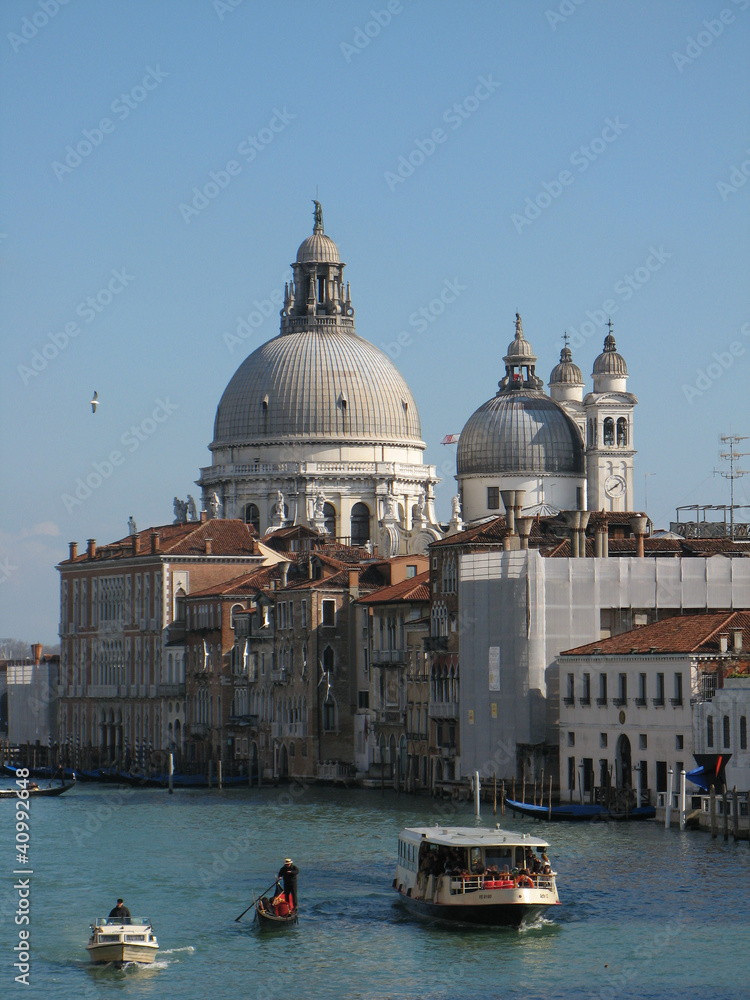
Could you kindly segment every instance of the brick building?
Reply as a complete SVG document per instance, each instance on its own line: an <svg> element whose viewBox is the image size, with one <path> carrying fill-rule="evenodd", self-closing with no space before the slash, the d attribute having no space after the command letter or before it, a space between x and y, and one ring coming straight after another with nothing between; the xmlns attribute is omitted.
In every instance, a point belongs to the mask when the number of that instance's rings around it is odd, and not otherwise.
<svg viewBox="0 0 750 1000"><path fill-rule="evenodd" d="M261 550L251 528L239 520L205 520L147 528L101 547L91 538L84 553L71 541L69 558L57 565L61 577L59 740L68 759L77 766L147 766L151 752L172 749L181 752L186 719L184 617L188 595L237 576L242 569L258 567L274 559L273 554Z"/></svg>

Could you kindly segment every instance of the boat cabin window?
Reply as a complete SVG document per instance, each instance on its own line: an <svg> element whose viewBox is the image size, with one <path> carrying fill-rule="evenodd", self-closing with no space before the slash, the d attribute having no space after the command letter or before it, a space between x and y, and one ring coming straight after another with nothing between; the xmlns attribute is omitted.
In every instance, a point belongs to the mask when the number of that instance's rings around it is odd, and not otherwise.
<svg viewBox="0 0 750 1000"><path fill-rule="evenodd" d="M500 871L509 870L513 865L513 848L509 846L505 847L494 846L485 848L485 863L487 868L496 868Z"/></svg>
<svg viewBox="0 0 750 1000"><path fill-rule="evenodd" d="M484 871L484 868L482 864L481 849L478 847L470 847L470 870L473 874L479 871Z"/></svg>

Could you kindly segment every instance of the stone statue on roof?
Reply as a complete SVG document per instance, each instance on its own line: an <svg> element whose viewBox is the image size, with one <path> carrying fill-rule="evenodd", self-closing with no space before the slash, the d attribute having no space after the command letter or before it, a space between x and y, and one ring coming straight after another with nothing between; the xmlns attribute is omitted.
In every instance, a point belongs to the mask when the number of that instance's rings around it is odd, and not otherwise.
<svg viewBox="0 0 750 1000"><path fill-rule="evenodd" d="M188 495L187 502L187 520L193 521L197 521L198 517L196 503L192 495Z"/></svg>
<svg viewBox="0 0 750 1000"><path fill-rule="evenodd" d="M173 524L179 524L186 523L188 516L188 503L174 496L173 506L175 518Z"/></svg>
<svg viewBox="0 0 750 1000"><path fill-rule="evenodd" d="M223 505L217 493L214 492L209 495L207 502L207 509L209 518L213 519L219 517Z"/></svg>
<svg viewBox="0 0 750 1000"><path fill-rule="evenodd" d="M320 202L314 199L312 199L315 207L314 212L314 231L323 231L323 222L322 207Z"/></svg>

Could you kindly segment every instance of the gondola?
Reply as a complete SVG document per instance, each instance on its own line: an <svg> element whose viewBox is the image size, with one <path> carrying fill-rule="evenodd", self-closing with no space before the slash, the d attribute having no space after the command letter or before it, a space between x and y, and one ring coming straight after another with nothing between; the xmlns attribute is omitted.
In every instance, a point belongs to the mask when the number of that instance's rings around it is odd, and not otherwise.
<svg viewBox="0 0 750 1000"><path fill-rule="evenodd" d="M260 929L276 929L292 926L298 924L298 912L297 908L285 915L279 915L275 913L273 904L266 896L256 901L255 908L255 919Z"/></svg>
<svg viewBox="0 0 750 1000"><path fill-rule="evenodd" d="M651 806L641 806L625 812L612 811L601 805L595 804L588 804L564 803L551 807L519 802L506 797L505 805L515 813L540 820L563 821L633 821L651 819L655 818L655 808Z"/></svg>
<svg viewBox="0 0 750 1000"><path fill-rule="evenodd" d="M44 788L27 788L28 797L55 797L60 795L74 787L75 781L66 785L52 786ZM0 789L0 799L18 799L20 788ZM24 794L23 798L27 797Z"/></svg>

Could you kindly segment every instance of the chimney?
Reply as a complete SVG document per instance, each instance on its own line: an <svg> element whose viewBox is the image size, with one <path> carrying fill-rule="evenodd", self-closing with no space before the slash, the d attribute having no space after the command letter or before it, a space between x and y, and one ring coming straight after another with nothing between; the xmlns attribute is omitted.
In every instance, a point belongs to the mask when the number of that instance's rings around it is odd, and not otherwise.
<svg viewBox="0 0 750 1000"><path fill-rule="evenodd" d="M721 653L728 653L728 642L729 638L728 634L719 634L719 645Z"/></svg>
<svg viewBox="0 0 750 1000"><path fill-rule="evenodd" d="M740 628L732 628L732 646L733 652L737 654L741 652L743 647L743 630Z"/></svg>
<svg viewBox="0 0 750 1000"><path fill-rule="evenodd" d="M529 538L533 522L533 517L519 517L516 518L516 524L520 538L520 548L523 550L527 550L529 546Z"/></svg>
<svg viewBox="0 0 750 1000"><path fill-rule="evenodd" d="M31 645L32 656L34 664L38 666L41 662L43 645L39 643Z"/></svg>
<svg viewBox="0 0 750 1000"><path fill-rule="evenodd" d="M526 494L526 489L520 489L515 491L515 495L513 505L514 520L516 524L521 516Z"/></svg>
<svg viewBox="0 0 750 1000"><path fill-rule="evenodd" d="M87 559L94 559L96 554L96 539L87 539Z"/></svg>
<svg viewBox="0 0 750 1000"><path fill-rule="evenodd" d="M212 538L206 536L204 540L205 546L205 555L212 555Z"/></svg>
<svg viewBox="0 0 750 1000"><path fill-rule="evenodd" d="M160 537L158 531L152 531L150 536L151 550L152 555L160 551Z"/></svg>
<svg viewBox="0 0 750 1000"><path fill-rule="evenodd" d="M585 510L580 512L580 521L578 533L578 541L579 555L581 558L585 558L586 552L586 530L590 517L590 511Z"/></svg>
<svg viewBox="0 0 750 1000"><path fill-rule="evenodd" d="M288 580L288 573L290 566L290 561L284 560L279 564L279 568L281 577L281 587L284 588L287 586Z"/></svg>
<svg viewBox="0 0 750 1000"><path fill-rule="evenodd" d="M72 540L69 544L69 558L71 561L77 559L77 542Z"/></svg>
<svg viewBox="0 0 750 1000"><path fill-rule="evenodd" d="M582 511L568 510L562 512L568 525L571 530L570 537L571 558L579 558L579 539Z"/></svg>
<svg viewBox="0 0 750 1000"><path fill-rule="evenodd" d="M139 536L136 532L131 538L131 551L133 556L137 556L139 553Z"/></svg>
<svg viewBox="0 0 750 1000"><path fill-rule="evenodd" d="M595 557L600 558L604 558L608 557L608 531L606 523L604 524L600 524L596 527L595 538Z"/></svg>
<svg viewBox="0 0 750 1000"><path fill-rule="evenodd" d="M504 490L500 493L505 508L507 533L511 534L515 534L515 512L514 508L515 504L516 491L510 490Z"/></svg>
<svg viewBox="0 0 750 1000"><path fill-rule="evenodd" d="M200 523L205 523L207 520L207 511L203 509L200 512Z"/></svg>
<svg viewBox="0 0 750 1000"><path fill-rule="evenodd" d="M350 594L354 599L359 595L359 572L355 569L349 569L348 574L348 586Z"/></svg>
<svg viewBox="0 0 750 1000"><path fill-rule="evenodd" d="M630 518L630 526L636 537L636 555L639 559L644 557L644 540L646 535L648 520L647 516L635 516Z"/></svg>

